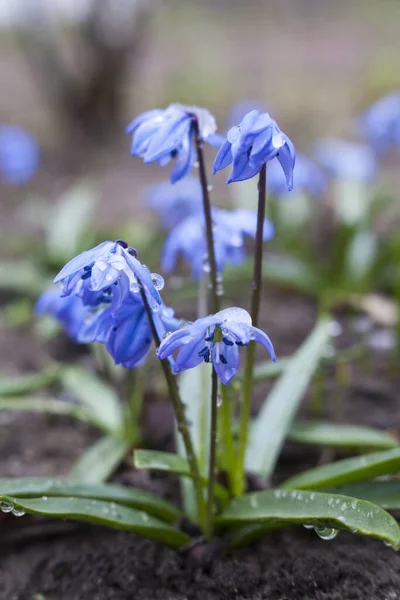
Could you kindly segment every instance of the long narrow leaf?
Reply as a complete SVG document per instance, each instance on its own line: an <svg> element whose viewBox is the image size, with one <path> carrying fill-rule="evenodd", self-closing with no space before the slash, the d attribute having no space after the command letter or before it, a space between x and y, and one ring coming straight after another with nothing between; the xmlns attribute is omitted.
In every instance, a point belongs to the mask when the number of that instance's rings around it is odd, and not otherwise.
<svg viewBox="0 0 400 600"><path fill-rule="evenodd" d="M396 479L385 481L369 481L352 484L337 488L333 488L329 490L330 492L340 494L351 496L372 502L387 510L400 511L400 480Z"/></svg>
<svg viewBox="0 0 400 600"><path fill-rule="evenodd" d="M60 371L59 367L54 367L42 372L26 375L17 376L12 378L0 378L0 397L19 395L25 394L42 389L54 383L58 378Z"/></svg>
<svg viewBox="0 0 400 600"><path fill-rule="evenodd" d="M113 433L121 431L123 426L123 416L121 404L115 392L105 383L95 375L77 366L69 367L62 372L61 379L64 386L95 416L96 420L106 432L111 432Z"/></svg>
<svg viewBox="0 0 400 600"><path fill-rule="evenodd" d="M341 495L313 492L277 490L252 493L233 500L217 520L219 526L234 526L242 524L263 524L267 527L280 525L302 524L346 530L356 533L374 537L386 542L396 549L400 548L400 529L396 521L391 515L375 504L358 499Z"/></svg>
<svg viewBox="0 0 400 600"><path fill-rule="evenodd" d="M70 403L50 398L34 397L25 397L14 396L10 397L0 398L0 411L21 412L29 412L69 416L69 417L73 417L88 423L93 423L91 416L80 406Z"/></svg>
<svg viewBox="0 0 400 600"><path fill-rule="evenodd" d="M292 477L284 482L281 487L289 489L315 489L334 486L340 486L361 481L365 481L376 477L393 473L400 471L400 447L389 451L373 453L354 458L343 459L326 465L320 466L304 472L297 476Z"/></svg>
<svg viewBox="0 0 400 600"><path fill-rule="evenodd" d="M191 478L191 472L187 460L176 454L158 451L137 449L134 453L134 464L137 469L156 470L172 473L187 478ZM229 497L229 492L222 486L216 483L215 488L215 496L227 503ZM205 486L207 483L207 479L203 476L203 482Z"/></svg>
<svg viewBox="0 0 400 600"><path fill-rule="evenodd" d="M246 466L248 470L268 479L272 474L282 446L286 438L295 414L322 356L329 337L329 319L325 317L320 319L313 331L294 356L266 399L263 406L254 422L250 438L250 442L246 457Z"/></svg>
<svg viewBox="0 0 400 600"><path fill-rule="evenodd" d="M381 450L398 447L398 441L392 436L382 431L373 428L325 422L297 421L293 423L289 432L288 439L295 442L336 448L355 449L370 449Z"/></svg>
<svg viewBox="0 0 400 600"><path fill-rule="evenodd" d="M108 501L112 502L147 512L167 522L176 522L181 516L180 511L172 504L145 490L137 488L106 484L80 484L61 479L33 478L11 478L9 479L0 479L0 495L15 496L27 498L42 497L80 497Z"/></svg>
<svg viewBox="0 0 400 600"><path fill-rule="evenodd" d="M127 439L122 439L111 436L101 438L101 439L88 449L79 459L70 472L69 476L69 480L74 482L87 484L92 483L102 483L107 480L119 465L130 448L130 443Z"/></svg>
<svg viewBox="0 0 400 600"><path fill-rule="evenodd" d="M191 542L189 536L158 519L149 515L145 512L119 505L113 502L70 497L58 498L17 498L10 496L0 496L0 501L13 506L15 510L47 517L66 519L89 522L93 524L106 526L116 529L134 532L176 548Z"/></svg>

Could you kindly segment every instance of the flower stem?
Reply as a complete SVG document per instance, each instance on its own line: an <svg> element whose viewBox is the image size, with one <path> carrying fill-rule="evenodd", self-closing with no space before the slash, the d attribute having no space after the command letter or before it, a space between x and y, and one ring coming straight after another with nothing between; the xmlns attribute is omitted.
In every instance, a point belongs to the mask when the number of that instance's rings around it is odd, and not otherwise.
<svg viewBox="0 0 400 600"><path fill-rule="evenodd" d="M212 538L213 530L214 504L215 471L216 461L217 426L218 398L218 378L215 370L213 367L212 372L211 410L210 444L208 480L207 507L207 516L205 534L208 540Z"/></svg>
<svg viewBox="0 0 400 600"><path fill-rule="evenodd" d="M213 225L211 213L211 206L207 179L205 165L203 149L203 141L200 136L198 121L195 117L193 120L194 138L196 147L199 166L199 176L203 197L203 207L206 227L207 245L208 258L210 269L210 278L212 290L213 306L213 313L220 311L220 283L218 280L218 273L215 255L213 233Z"/></svg>
<svg viewBox="0 0 400 600"><path fill-rule="evenodd" d="M178 430L182 437L185 448L186 455L194 485L196 497L199 522L204 529L206 522L206 511L199 468L192 440L190 435L189 426L185 413L185 406L181 400L175 376L172 373L170 364L168 359L160 360L169 391L170 396L174 409L178 425ZM160 345L160 339L154 322L152 310L150 306L143 286L140 284L141 288L140 291L155 343L157 347Z"/></svg>
<svg viewBox="0 0 400 600"><path fill-rule="evenodd" d="M235 495L239 495L243 494L245 481L244 473L245 467L244 462L248 436L248 427L251 408L252 394L253 374L255 354L255 345L254 341L250 341L247 348L247 352L243 386L243 398L240 419L237 462L234 490ZM265 215L266 191L266 164L264 164L259 174L258 191L257 227L256 232L254 256L254 265L251 295L251 314L253 326L258 327L258 322L262 283L263 238L263 230Z"/></svg>
<svg viewBox="0 0 400 600"><path fill-rule="evenodd" d="M229 488L232 492L234 485L234 481L236 466L236 461L234 443L232 428L232 412L230 403L231 399L229 395L229 388L224 385L220 387L220 391L222 399L220 410L222 425L222 434L224 446L226 470L227 470L229 483Z"/></svg>

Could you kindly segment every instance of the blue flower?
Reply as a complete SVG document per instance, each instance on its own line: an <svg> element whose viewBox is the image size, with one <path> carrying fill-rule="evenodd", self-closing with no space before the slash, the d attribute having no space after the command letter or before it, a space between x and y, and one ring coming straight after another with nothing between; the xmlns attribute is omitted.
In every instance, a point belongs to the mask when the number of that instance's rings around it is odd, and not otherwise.
<svg viewBox="0 0 400 600"><path fill-rule="evenodd" d="M276 123L268 113L254 110L247 114L239 125L230 129L227 135L227 139L219 150L214 163L214 174L232 163L232 171L227 183L249 179L259 173L263 165L274 158L277 157L285 174L289 191L293 188L293 170L295 162L295 149L290 139L281 131Z"/></svg>
<svg viewBox="0 0 400 600"><path fill-rule="evenodd" d="M247 99L236 102L232 107L229 114L229 121L230 127L235 126L239 122L243 120L247 113L251 111L256 110L260 112L264 112L264 106L260 101L252 100Z"/></svg>
<svg viewBox="0 0 400 600"><path fill-rule="evenodd" d="M323 193L326 186L326 178L317 165L306 156L301 154L297 154L296 161L293 173L293 191L299 193L304 192L316 197ZM286 179L278 161L274 159L269 164L267 178L267 188L272 195L277 197L286 196L288 193Z"/></svg>
<svg viewBox="0 0 400 600"><path fill-rule="evenodd" d="M202 190L198 179L188 176L173 185L169 181L153 185L148 189L147 196L150 205L159 215L162 225L165 230L170 230L186 217L202 210Z"/></svg>
<svg viewBox="0 0 400 600"><path fill-rule="evenodd" d="M219 148L223 139L215 133L217 128L214 117L207 110L203 108L175 103L164 109L157 109L144 112L132 121L126 129L126 134L133 134L131 149L131 155L143 157L145 164L156 162L161 166L167 165L173 159L177 159L170 175L170 181L174 183L186 176L196 160L196 151L194 139L194 123L198 121L199 133L202 140L214 146Z"/></svg>
<svg viewBox="0 0 400 600"><path fill-rule="evenodd" d="M400 146L400 91L396 91L385 96L379 100L363 113L359 119L360 129L367 140L377 152L382 152L388 149L392 145L396 145Z"/></svg>
<svg viewBox="0 0 400 600"><path fill-rule="evenodd" d="M251 340L261 343L268 351L272 360L276 360L274 349L270 339L264 332L257 328L252 326L251 317L244 309L234 307L222 310L214 315L199 319L185 328L178 330L164 338L158 350L158 358L163 359L169 357L179 350L179 353L174 364L174 372L178 373L197 366L203 361L211 362L221 382L226 386L236 374L240 365L239 347L248 345Z"/></svg>
<svg viewBox="0 0 400 600"><path fill-rule="evenodd" d="M36 172L39 165L39 148L37 143L33 136L23 129L15 126L5 125L0 125L0 177L7 183L11 185L22 185L29 181Z"/></svg>
<svg viewBox="0 0 400 600"><path fill-rule="evenodd" d="M68 336L77 342L80 333L84 325L87 314L89 309L83 305L82 300L76 296L62 297L60 288L53 288L42 293L37 300L35 307L35 311L37 315L42 316L48 313L55 318L62 326ZM83 334L79 340L82 344L90 341Z"/></svg>
<svg viewBox="0 0 400 600"><path fill-rule="evenodd" d="M242 263L245 258L245 236L255 237L257 216L254 211L243 209L234 211L212 208L212 217L214 225L213 234L216 260L218 271L222 272L226 263L237 265ZM208 269L206 233L203 213L187 217L168 234L162 253L161 267L164 272L170 273L174 268L179 254L191 265L193 277L197 279ZM274 233L273 225L270 221L264 220L263 241L271 239Z"/></svg>
<svg viewBox="0 0 400 600"><path fill-rule="evenodd" d="M82 340L93 342L99 342L104 344L116 363L126 368L136 367L141 365L147 356L153 337L148 318L141 296L137 294L130 294L121 308L116 311L112 305L101 310L93 309L92 313L87 315L85 325L79 332L78 342ZM175 318L173 310L162 303L158 310L153 313L153 318L159 337L162 338L167 332L174 331L179 327L180 321Z"/></svg>
<svg viewBox="0 0 400 600"><path fill-rule="evenodd" d="M358 181L369 181L373 179L377 171L377 165L375 157L371 149L367 146L332 138L319 140L314 146L314 155L317 162L333 177L339 179Z"/></svg>
<svg viewBox="0 0 400 600"><path fill-rule="evenodd" d="M126 242L120 240L116 241L106 241L91 249L82 253L67 263L54 280L54 283L63 283L63 295L67 296L73 293L82 297L84 304L89 305L96 305L111 301L111 297L117 295L121 305L131 292L138 292L140 288L138 282L140 281L156 302L160 303L161 299L150 274L146 267L137 260L137 253L135 249L129 247Z"/></svg>

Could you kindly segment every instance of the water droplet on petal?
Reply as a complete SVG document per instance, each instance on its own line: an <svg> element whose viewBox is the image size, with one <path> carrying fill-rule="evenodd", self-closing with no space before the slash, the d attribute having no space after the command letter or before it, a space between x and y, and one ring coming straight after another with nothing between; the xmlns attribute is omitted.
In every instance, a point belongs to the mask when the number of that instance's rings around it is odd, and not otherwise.
<svg viewBox="0 0 400 600"><path fill-rule="evenodd" d="M156 273L152 273L151 276L154 286L156 290L162 290L164 287L165 283L164 278L160 275Z"/></svg>
<svg viewBox="0 0 400 600"><path fill-rule="evenodd" d="M326 540L331 540L335 538L338 534L338 530L334 529L335 528L323 527L314 527L314 529L316 533L321 539Z"/></svg>
<svg viewBox="0 0 400 600"><path fill-rule="evenodd" d="M220 407L221 406L223 402L222 398L220 394L218 394L217 397L217 407Z"/></svg>
<svg viewBox="0 0 400 600"><path fill-rule="evenodd" d="M208 192L211 192L213 190L213 186L212 184L208 184L207 187Z"/></svg>

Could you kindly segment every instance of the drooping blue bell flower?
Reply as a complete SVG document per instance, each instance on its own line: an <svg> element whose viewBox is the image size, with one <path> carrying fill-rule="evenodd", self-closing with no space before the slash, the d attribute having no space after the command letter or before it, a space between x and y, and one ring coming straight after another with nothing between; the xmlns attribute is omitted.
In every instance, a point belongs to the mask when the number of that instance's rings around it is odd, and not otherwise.
<svg viewBox="0 0 400 600"><path fill-rule="evenodd" d="M215 255L218 272L222 272L226 264L239 265L245 260L245 236L255 237L257 217L254 211L243 209L231 211L213 208L212 213ZM199 279L203 271L207 271L208 267L206 233L203 213L188 217L176 226L168 235L162 251L161 267L163 271L168 273L174 269L179 253L191 266L192 274L195 279ZM263 237L264 241L271 239L274 233L274 229L272 223L266 219L264 223Z"/></svg>
<svg viewBox="0 0 400 600"><path fill-rule="evenodd" d="M333 138L328 138L320 140L314 144L314 155L315 159L333 178L337 179L369 182L375 177L377 170L377 163L373 152L368 146Z"/></svg>
<svg viewBox="0 0 400 600"><path fill-rule="evenodd" d="M146 164L156 162L161 166L167 165L171 160L176 159L170 174L170 179L172 183L179 181L189 173L197 159L194 138L194 125L197 120L201 140L219 148L222 142L222 137L216 134L217 125L214 118L209 111L203 108L175 103L164 109L157 109L144 112L133 120L126 128L126 134L132 134L131 154L143 158Z"/></svg>
<svg viewBox="0 0 400 600"><path fill-rule="evenodd" d="M104 344L116 363L126 368L140 366L146 358L153 339L152 332L144 305L140 295L131 293L119 310L115 311L113 305L100 310L93 309L92 314L87 317L85 325L80 332L80 338L94 342L99 342ZM174 317L174 311L162 303L157 310L153 312L153 320L160 339L168 332L174 331L180 326L180 321Z"/></svg>
<svg viewBox="0 0 400 600"><path fill-rule="evenodd" d="M261 343L268 351L272 360L277 360L271 340L262 330L252 326L251 316L244 309L233 307L221 311L213 315L199 319L185 328L178 330L164 338L158 350L158 357L164 360L180 350L174 364L174 372L178 373L197 366L203 361L212 363L222 384L227 385L236 374L240 365L239 347L248 345L251 340Z"/></svg>
<svg viewBox="0 0 400 600"><path fill-rule="evenodd" d="M39 316L50 315L60 323L68 337L74 340L83 343L91 341L91 339L80 333L84 326L86 317L88 313L89 309L83 305L82 301L79 297L72 295L65 297L61 295L61 289L57 286L42 293L37 300L35 306L35 313Z"/></svg>
<svg viewBox="0 0 400 600"><path fill-rule="evenodd" d="M186 217L202 210L202 190L198 179L192 176L188 176L174 184L172 184L168 181L152 185L148 190L146 196L150 206L158 213L163 228L168 231L174 227Z"/></svg>
<svg viewBox="0 0 400 600"><path fill-rule="evenodd" d="M326 178L318 166L311 160L303 154L297 154L296 161L293 173L293 193L305 193L315 197L319 196L323 193L327 183ZM274 196L279 197L286 196L288 192L286 179L278 160L273 159L268 165L267 182L267 190Z"/></svg>
<svg viewBox="0 0 400 600"><path fill-rule="evenodd" d="M124 241L106 241L91 249L82 253L68 262L56 277L53 283L62 283L63 289L63 295L67 296L73 293L82 297L84 304L89 305L96 305L107 300L107 296L118 294L121 304L131 292L140 292L139 280L157 303L161 303L160 296L155 286L151 275L145 266L141 264L137 258L137 252Z"/></svg>
<svg viewBox="0 0 400 600"><path fill-rule="evenodd" d="M388 94L380 99L367 109L359 118L359 125L362 133L371 146L371 148L379 153L386 151L390 146L395 145L400 147L400 91L396 91Z"/></svg>
<svg viewBox="0 0 400 600"><path fill-rule="evenodd" d="M214 162L214 174L232 163L232 171L227 183L250 179L259 173L264 164L277 157L285 175L289 192L293 187L293 172L295 161L295 148L288 136L281 131L276 123L268 113L254 110L246 115L239 125L230 129L227 135L227 139L220 148Z"/></svg>
<svg viewBox="0 0 400 600"><path fill-rule="evenodd" d="M39 147L34 137L25 130L17 126L5 125L0 125L0 177L5 183L16 186L25 184L31 179L38 169L40 156Z"/></svg>

